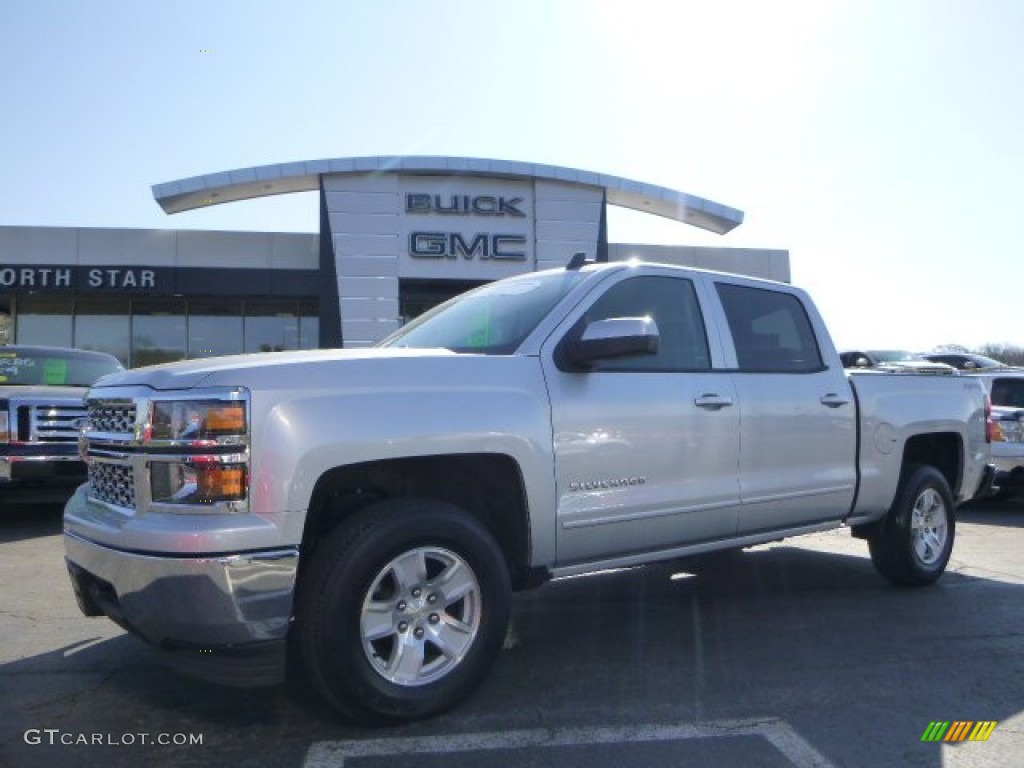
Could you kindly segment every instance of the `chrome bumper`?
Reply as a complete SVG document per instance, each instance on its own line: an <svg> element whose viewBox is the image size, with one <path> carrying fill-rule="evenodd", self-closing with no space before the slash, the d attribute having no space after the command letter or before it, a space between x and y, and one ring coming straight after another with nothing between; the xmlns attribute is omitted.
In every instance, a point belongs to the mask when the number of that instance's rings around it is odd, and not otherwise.
<svg viewBox="0 0 1024 768"><path fill-rule="evenodd" d="M284 641L289 626L298 562L298 550L294 548L260 552L188 557L131 553L102 546L65 530L66 559L79 606L86 615L105 615L159 647L206 651L232 649Z"/></svg>

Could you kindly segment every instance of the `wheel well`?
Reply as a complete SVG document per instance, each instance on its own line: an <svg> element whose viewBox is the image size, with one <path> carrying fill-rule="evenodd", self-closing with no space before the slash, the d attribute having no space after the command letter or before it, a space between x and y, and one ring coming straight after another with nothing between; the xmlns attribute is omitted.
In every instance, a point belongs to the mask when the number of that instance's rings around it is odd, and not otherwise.
<svg viewBox="0 0 1024 768"><path fill-rule="evenodd" d="M533 581L529 568L530 543L528 511L520 468L512 458L503 454L455 454L382 460L339 467L329 470L318 479L313 491L303 533L301 562L309 562L309 555L328 532L359 510L375 502L391 498L419 498L450 503L473 515L491 532L503 552L514 585L524 586Z"/></svg>
<svg viewBox="0 0 1024 768"><path fill-rule="evenodd" d="M961 481L962 465L960 437L954 433L933 433L924 435L918 435L909 439L905 445L902 466L904 471L914 465L921 464L933 466L944 476L955 498Z"/></svg>

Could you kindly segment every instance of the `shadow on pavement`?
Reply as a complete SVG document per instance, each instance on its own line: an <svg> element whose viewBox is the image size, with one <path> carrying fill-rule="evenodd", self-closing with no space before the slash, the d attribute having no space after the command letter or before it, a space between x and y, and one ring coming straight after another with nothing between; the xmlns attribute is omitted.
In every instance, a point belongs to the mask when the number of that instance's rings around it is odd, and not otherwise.
<svg viewBox="0 0 1024 768"><path fill-rule="evenodd" d="M948 572L934 588L902 589L887 586L866 558L777 546L559 581L516 597L508 649L477 693L453 713L421 723L374 732L324 720L288 697L283 688L240 690L220 687L167 671L140 641L125 635L32 656L0 667L6 694L0 708L5 726L0 751L6 765L89 766L233 766L300 765L310 744L321 739L374 739L548 727L718 721L741 718L780 717L836 766L941 766L942 747L919 741L929 722L939 719L1006 720L1024 710L1021 670L1024 607L1019 586ZM29 728L56 728L75 733L202 733L203 746L66 747L26 746L21 735ZM409 755L392 764L409 765ZM25 631L46 631L30 624Z"/></svg>
<svg viewBox="0 0 1024 768"><path fill-rule="evenodd" d="M59 534L62 529L63 504L0 504L0 544Z"/></svg>

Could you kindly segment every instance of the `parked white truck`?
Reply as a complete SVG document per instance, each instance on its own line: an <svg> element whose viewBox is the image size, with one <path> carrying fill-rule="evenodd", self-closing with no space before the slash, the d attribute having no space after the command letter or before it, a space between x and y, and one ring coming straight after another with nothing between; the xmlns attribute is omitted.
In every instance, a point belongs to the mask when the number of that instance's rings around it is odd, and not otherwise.
<svg viewBox="0 0 1024 768"><path fill-rule="evenodd" d="M90 477L65 508L65 543L72 582L84 614L108 616L165 651L180 667L214 679L252 686L280 680L286 668L336 712L363 722L391 722L433 715L458 703L481 681L499 653L509 618L512 591L556 577L752 545L845 525L866 540L878 571L896 585L933 583L946 567L954 540L954 507L991 486L984 391L972 378L846 373L812 301L794 286L660 265L576 263L564 270L534 273L490 284L441 306L401 329L378 348L266 354L194 361L129 371L104 378L88 394L89 423L80 440Z"/></svg>

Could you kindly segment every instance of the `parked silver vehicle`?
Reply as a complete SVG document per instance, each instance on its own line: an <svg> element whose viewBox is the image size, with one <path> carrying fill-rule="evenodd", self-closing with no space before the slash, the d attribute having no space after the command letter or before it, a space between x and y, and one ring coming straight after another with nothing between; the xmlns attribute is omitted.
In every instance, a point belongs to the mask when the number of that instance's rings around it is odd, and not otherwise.
<svg viewBox="0 0 1024 768"><path fill-rule="evenodd" d="M984 388L970 378L846 373L811 298L794 286L671 266L622 263L584 266L574 260L570 268L528 274L483 286L421 316L375 348L292 352L190 361L141 369L106 378L88 394L89 421L81 438L90 477L65 507L65 542L69 571L83 613L108 616L165 651L178 666L217 680L249 685L278 681L286 672L338 714L363 722L394 722L436 715L467 697L497 658L509 619L511 592L552 578L736 548L844 526L865 541L878 573L897 585L931 585L945 570L955 539L955 506L991 489Z"/></svg>
<svg viewBox="0 0 1024 768"><path fill-rule="evenodd" d="M949 365L964 371L973 371L1010 368L1010 366L993 358L974 353L940 352L938 353L923 353L921 356L929 361Z"/></svg>
<svg viewBox="0 0 1024 768"><path fill-rule="evenodd" d="M86 469L78 454L78 422L84 420L87 413L83 399L88 387L105 374L124 370L117 359L105 353L54 347L30 346L0 346L0 496L9 500L17 496L19 501L50 501L38 492L45 488L64 489L64 497L86 478Z"/></svg>
<svg viewBox="0 0 1024 768"><path fill-rule="evenodd" d="M998 496L1006 497L1024 492L1024 370L1011 368L989 372L971 373L969 377L982 381L990 397L991 411L989 422L989 431L991 439L991 460L996 468L996 485L999 489Z"/></svg>
<svg viewBox="0 0 1024 768"><path fill-rule="evenodd" d="M881 372L900 373L957 374L956 368L943 362L934 362L921 355L904 350L894 349L866 349L840 352L840 358L845 369L877 370Z"/></svg>

